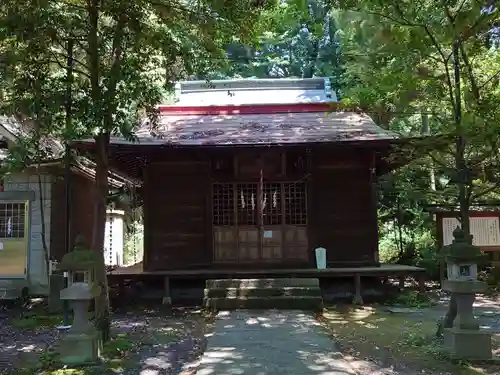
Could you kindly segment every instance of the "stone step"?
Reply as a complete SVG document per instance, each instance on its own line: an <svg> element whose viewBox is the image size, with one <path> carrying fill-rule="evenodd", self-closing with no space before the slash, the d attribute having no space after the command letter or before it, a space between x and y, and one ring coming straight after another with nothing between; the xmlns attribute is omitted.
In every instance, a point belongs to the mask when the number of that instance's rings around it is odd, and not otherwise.
<svg viewBox="0 0 500 375"><path fill-rule="evenodd" d="M303 296L316 296L321 297L322 295L321 289L317 287L281 287L265 288L246 287L242 288L220 288L204 289L204 296L210 298L214 297L218 298L231 297L269 297L292 296L298 297Z"/></svg>
<svg viewBox="0 0 500 375"><path fill-rule="evenodd" d="M295 287L315 287L319 288L319 279L315 278L263 278L259 279L211 279L206 281L206 289L239 288L272 288Z"/></svg>
<svg viewBox="0 0 500 375"><path fill-rule="evenodd" d="M318 296L305 296L301 297L283 296L277 297L205 297L203 303L204 307L209 309L220 310L245 309L297 309L318 311L322 309L323 305L322 297Z"/></svg>

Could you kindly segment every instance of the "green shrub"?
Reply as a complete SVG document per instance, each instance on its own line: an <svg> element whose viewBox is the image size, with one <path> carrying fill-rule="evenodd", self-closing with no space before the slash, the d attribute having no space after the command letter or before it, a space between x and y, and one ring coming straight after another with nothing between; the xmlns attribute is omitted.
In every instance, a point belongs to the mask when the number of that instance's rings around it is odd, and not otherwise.
<svg viewBox="0 0 500 375"><path fill-rule="evenodd" d="M393 305L411 308L418 308L431 307L434 303L431 298L427 295L419 292L415 290L406 290L398 294L391 302Z"/></svg>

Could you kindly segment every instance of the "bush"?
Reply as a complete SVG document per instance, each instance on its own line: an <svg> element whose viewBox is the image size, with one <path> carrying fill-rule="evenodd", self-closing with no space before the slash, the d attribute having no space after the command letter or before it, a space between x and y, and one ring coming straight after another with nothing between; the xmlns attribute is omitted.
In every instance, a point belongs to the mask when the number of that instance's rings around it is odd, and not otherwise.
<svg viewBox="0 0 500 375"><path fill-rule="evenodd" d="M415 266L421 267L426 269L427 273L431 279L436 280L440 279L440 260L438 256L438 250L434 247L425 247L419 250L419 258L416 259Z"/></svg>
<svg viewBox="0 0 500 375"><path fill-rule="evenodd" d="M405 291L397 295L391 302L392 305L410 308L422 308L431 307L434 303L431 298L427 295L414 290L405 290Z"/></svg>
<svg viewBox="0 0 500 375"><path fill-rule="evenodd" d="M391 228L391 230L387 230L381 237L379 243L379 253L380 261L384 263L402 263L421 267L426 269L430 277L435 280L439 279L439 266L440 262L438 256L438 251L435 246L436 242L431 230L424 229L416 230L410 235L408 230L403 231L403 255L400 251L399 237L394 235L395 228Z"/></svg>
<svg viewBox="0 0 500 375"><path fill-rule="evenodd" d="M143 226L137 223L134 223L134 230L126 234L125 238L124 247L124 263L128 265L138 262L142 261L143 257Z"/></svg>

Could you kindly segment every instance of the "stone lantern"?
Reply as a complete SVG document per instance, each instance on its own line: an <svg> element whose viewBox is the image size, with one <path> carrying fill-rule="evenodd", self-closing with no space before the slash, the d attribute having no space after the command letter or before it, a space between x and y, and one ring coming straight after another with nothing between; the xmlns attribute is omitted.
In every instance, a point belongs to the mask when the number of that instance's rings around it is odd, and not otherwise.
<svg viewBox="0 0 500 375"><path fill-rule="evenodd" d="M484 257L480 249L472 244L471 238L467 238L458 226L453 233L454 239L451 245L443 247L443 254L447 267L447 280L443 281L443 290L450 292L456 303L456 316L451 327L444 328L444 338L445 348L453 359L491 359L492 355L491 332L481 329L477 320L473 314L473 305L476 293L483 292L486 288L485 284L477 280L477 273L478 265Z"/></svg>
<svg viewBox="0 0 500 375"><path fill-rule="evenodd" d="M68 287L61 290L60 295L61 300L67 300L73 312L73 324L61 337L59 348L60 359L63 364L80 365L95 363L98 359L100 340L98 331L90 321L88 312L91 302L95 299L94 286L94 273L99 261L99 255L85 247L83 237L79 236L76 241L74 249L63 257L59 267L62 270L68 272Z"/></svg>

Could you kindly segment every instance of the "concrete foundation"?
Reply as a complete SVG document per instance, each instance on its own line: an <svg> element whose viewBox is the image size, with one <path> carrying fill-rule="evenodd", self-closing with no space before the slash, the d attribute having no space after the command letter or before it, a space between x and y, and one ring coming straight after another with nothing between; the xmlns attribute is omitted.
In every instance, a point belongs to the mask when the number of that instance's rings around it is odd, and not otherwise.
<svg viewBox="0 0 500 375"><path fill-rule="evenodd" d="M93 364L97 363L99 355L99 349L101 345L100 336L98 332L86 333L74 333L68 332L62 336L58 346L59 358L61 362L66 365L80 365Z"/></svg>
<svg viewBox="0 0 500 375"><path fill-rule="evenodd" d="M455 328L444 328L444 347L452 359L479 360L490 360L492 357L492 351L491 332L482 329L478 330L471 330Z"/></svg>

